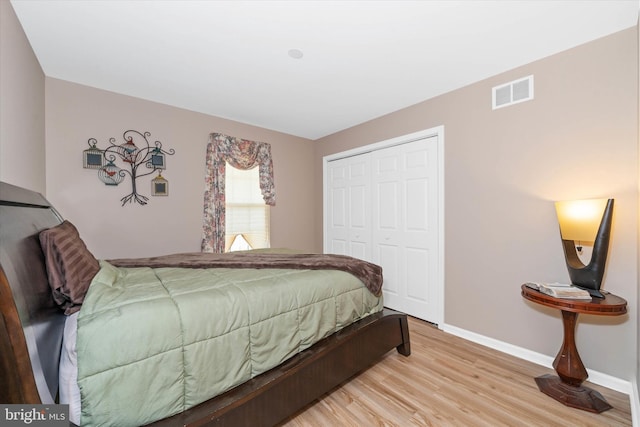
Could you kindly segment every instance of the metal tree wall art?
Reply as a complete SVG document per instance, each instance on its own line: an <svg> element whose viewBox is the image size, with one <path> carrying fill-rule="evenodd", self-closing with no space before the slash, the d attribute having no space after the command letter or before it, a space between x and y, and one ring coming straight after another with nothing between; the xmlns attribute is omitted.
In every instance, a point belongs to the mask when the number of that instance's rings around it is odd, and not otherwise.
<svg viewBox="0 0 640 427"><path fill-rule="evenodd" d="M105 185L116 186L122 182L128 175L131 179L132 191L121 199L122 207L127 203L138 203L145 206L149 199L137 192L137 178L152 174L157 171L158 175L152 182L152 195L168 195L168 181L159 173L166 168L166 162L165 155L175 155L175 149L163 150L161 141L155 141L152 146L149 141L150 133L146 132L142 133L135 130L128 130L123 133L124 144L116 145L116 138L110 138L108 147L103 150L97 147L98 141L94 138L89 138L88 143L90 148L83 152L84 169L97 169L99 178ZM116 165L118 161L122 163L123 169ZM143 164L145 168L139 170Z"/></svg>

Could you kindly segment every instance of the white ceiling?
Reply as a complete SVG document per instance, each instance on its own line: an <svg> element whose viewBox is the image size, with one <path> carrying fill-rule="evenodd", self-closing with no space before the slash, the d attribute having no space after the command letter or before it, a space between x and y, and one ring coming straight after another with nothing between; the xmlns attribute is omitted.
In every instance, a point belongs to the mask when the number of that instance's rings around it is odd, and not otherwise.
<svg viewBox="0 0 640 427"><path fill-rule="evenodd" d="M435 1L271 1L11 0L14 8L46 76L112 91L312 139L316 139L491 76L637 24L639 0ZM300 60L287 56L290 49L300 49L304 55Z"/></svg>

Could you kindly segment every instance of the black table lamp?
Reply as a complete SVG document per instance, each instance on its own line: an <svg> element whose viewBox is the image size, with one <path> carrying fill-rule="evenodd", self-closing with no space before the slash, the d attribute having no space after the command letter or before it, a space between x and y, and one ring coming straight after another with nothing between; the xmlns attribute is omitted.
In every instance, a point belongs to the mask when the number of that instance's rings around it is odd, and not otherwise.
<svg viewBox="0 0 640 427"><path fill-rule="evenodd" d="M605 298L600 289L604 273L609 244L613 211L614 199L593 199L585 200L555 202L566 262L572 284L588 291L594 297ZM584 265L578 254L583 244L593 244L592 256L588 265Z"/></svg>

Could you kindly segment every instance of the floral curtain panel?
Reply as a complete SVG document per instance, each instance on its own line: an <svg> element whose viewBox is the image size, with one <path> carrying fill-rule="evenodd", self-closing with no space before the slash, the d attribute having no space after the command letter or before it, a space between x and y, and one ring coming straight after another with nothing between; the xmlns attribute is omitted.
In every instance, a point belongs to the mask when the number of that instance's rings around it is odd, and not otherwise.
<svg viewBox="0 0 640 427"><path fill-rule="evenodd" d="M273 173L273 165L270 144L241 139L218 133L211 133L206 153L203 231L201 247L202 252L222 253L225 249L225 224L226 220L225 211L225 176L226 162L239 169L250 169L258 165L259 173L260 188L266 205L275 206L275 191Z"/></svg>

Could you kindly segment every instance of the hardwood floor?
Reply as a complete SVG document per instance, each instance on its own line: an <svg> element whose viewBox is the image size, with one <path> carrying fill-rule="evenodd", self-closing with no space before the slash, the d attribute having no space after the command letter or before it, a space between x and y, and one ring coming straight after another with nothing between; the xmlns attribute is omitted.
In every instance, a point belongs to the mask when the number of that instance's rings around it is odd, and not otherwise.
<svg viewBox="0 0 640 427"><path fill-rule="evenodd" d="M406 358L394 351L387 354L383 360L314 403L284 423L285 427L309 426L491 426L632 426L630 402L627 395L586 382L590 387L600 392L614 408L600 414L596 414L568 407L541 393L535 384L534 377L554 371L442 332L426 322L409 318L412 355Z"/></svg>

